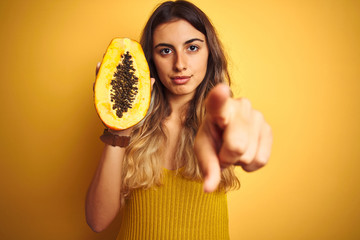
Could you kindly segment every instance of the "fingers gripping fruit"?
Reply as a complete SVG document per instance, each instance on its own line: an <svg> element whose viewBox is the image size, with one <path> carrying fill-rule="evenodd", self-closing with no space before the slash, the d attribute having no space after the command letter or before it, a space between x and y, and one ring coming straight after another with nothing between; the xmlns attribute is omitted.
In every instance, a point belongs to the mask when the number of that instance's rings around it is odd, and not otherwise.
<svg viewBox="0 0 360 240"><path fill-rule="evenodd" d="M96 110L103 123L108 127L115 130L123 130L135 125L144 118L150 105L151 91L150 71L147 62L140 44L133 40L126 38L114 38L111 42L105 54L97 75L94 88L94 98Z"/></svg>

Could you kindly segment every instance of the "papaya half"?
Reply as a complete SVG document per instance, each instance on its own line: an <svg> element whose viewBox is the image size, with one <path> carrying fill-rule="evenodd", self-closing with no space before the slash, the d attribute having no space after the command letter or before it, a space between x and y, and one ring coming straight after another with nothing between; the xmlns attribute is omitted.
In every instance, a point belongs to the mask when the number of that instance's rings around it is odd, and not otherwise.
<svg viewBox="0 0 360 240"><path fill-rule="evenodd" d="M106 50L97 75L94 86L94 100L97 113L104 124L109 128L115 130L123 130L135 125L145 117L150 104L151 92L151 84L149 67L141 46L138 42L127 38L114 38Z"/></svg>

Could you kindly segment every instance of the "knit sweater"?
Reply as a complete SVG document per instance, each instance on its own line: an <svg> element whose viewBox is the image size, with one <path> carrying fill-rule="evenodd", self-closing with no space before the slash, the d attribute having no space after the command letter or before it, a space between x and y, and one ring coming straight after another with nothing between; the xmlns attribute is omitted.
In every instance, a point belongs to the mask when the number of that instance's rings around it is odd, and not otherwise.
<svg viewBox="0 0 360 240"><path fill-rule="evenodd" d="M149 189L138 189L133 191L129 199L126 200L120 232L117 239L120 240L150 239L159 240L172 240L181 239L188 240L192 239L201 240L218 240L229 239L227 200L225 192L204 193L202 182L197 182L185 179L174 171L164 169L164 184L159 187L153 187Z"/></svg>

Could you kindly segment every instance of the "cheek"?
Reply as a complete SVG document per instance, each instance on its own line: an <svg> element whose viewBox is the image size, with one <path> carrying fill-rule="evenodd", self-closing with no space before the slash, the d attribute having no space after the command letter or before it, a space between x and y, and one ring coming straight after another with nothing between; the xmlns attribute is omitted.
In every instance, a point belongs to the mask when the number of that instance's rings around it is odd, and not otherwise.
<svg viewBox="0 0 360 240"><path fill-rule="evenodd" d="M198 59L198 68L197 70L203 74L205 76L207 69L207 57L205 56L200 59Z"/></svg>
<svg viewBox="0 0 360 240"><path fill-rule="evenodd" d="M166 71L166 62L162 61L160 60L162 59L157 59L155 58L154 60L154 64L156 69L159 76L165 73Z"/></svg>
<svg viewBox="0 0 360 240"><path fill-rule="evenodd" d="M208 59L209 55L207 51L206 52L202 52L201 56L200 54L199 56L198 54L197 61L199 68L200 71L200 68L204 70L205 71L206 71Z"/></svg>
<svg viewBox="0 0 360 240"><path fill-rule="evenodd" d="M157 74L161 83L164 85L166 85L166 83L164 79L166 79L167 74L165 73L167 73L166 68L163 62L158 60L155 59L153 60L155 68L157 72Z"/></svg>

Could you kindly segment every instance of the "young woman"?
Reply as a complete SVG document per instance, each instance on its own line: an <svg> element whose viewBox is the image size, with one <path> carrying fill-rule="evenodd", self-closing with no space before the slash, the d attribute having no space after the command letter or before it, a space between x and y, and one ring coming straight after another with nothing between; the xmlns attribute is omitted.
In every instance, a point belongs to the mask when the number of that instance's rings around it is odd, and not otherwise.
<svg viewBox="0 0 360 240"><path fill-rule="evenodd" d="M247 99L232 99L229 88L230 80L227 68L227 62L220 42L212 25L205 14L191 3L184 1L170 1L162 4L156 9L148 21L143 32L141 41L151 72L153 84L151 107L146 118L136 126L123 131L108 131L115 136L132 136L129 146L114 146L106 144L98 167L87 194L86 203L86 216L89 226L96 232L102 231L109 225L123 206L122 224L118 239L229 239L226 191L239 187L239 182L234 173L234 165L240 165L245 171L253 171L265 165L269 157L272 141L271 129L259 112L253 109Z"/></svg>

